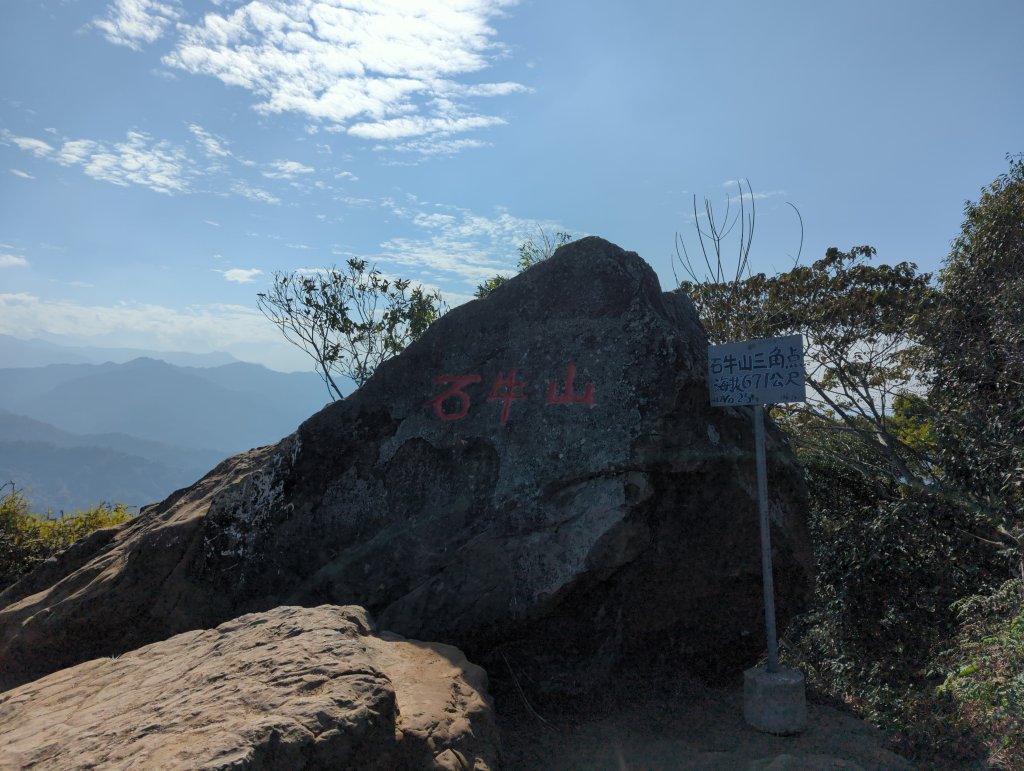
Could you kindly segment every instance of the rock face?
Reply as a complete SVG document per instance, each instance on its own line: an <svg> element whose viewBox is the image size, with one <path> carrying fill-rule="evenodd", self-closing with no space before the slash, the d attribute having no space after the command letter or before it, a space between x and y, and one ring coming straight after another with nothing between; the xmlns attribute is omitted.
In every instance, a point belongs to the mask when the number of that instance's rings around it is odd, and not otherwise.
<svg viewBox="0 0 1024 771"><path fill-rule="evenodd" d="M572 243L486 297L454 309L349 398L326 407L279 444L229 459L190 489L178 492L114 534L100 536L0 595L0 684L7 687L92 656L118 653L184 630L212 626L236 615L282 605L363 604L384 627L408 636L454 643L486 665L500 649L520 665L576 660L582 667L554 687L580 688L631 657L669 656L700 670L740 669L764 646L752 429L749 411L710 407L706 381L706 339L687 297L661 291L655 273L638 257L596 237ZM810 587L811 556L805 528L801 474L778 431L769 425L769 472L779 624L800 606Z"/></svg>
<svg viewBox="0 0 1024 771"><path fill-rule="evenodd" d="M342 768L376 769L423 768L484 771L497 763L498 738L486 692L486 674L453 647L375 635L363 608L323 606L313 609L283 606L267 613L246 615L210 630L188 632L115 658L102 658L77 665L0 695L0 768L216 768L261 769Z"/></svg>

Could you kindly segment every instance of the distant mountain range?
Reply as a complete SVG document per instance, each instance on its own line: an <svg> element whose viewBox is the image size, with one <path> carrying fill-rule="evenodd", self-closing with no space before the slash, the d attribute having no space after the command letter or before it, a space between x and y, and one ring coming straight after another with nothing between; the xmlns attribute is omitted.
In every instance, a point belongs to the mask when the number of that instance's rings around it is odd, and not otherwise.
<svg viewBox="0 0 1024 771"><path fill-rule="evenodd" d="M0 366L8 368L39 367L52 364L101 363L124 363L137 358L155 358L178 366L211 367L238 362L236 358L225 352L217 352L200 354L184 352L160 352L143 349L118 348L66 345L39 339L25 340L0 333Z"/></svg>
<svg viewBox="0 0 1024 771"><path fill-rule="evenodd" d="M0 484L9 480L25 490L36 510L72 510L105 501L139 506L160 500L178 488L191 484L224 458L250 448L279 441L328 401L326 389L316 373L279 373L258 365L235 361L217 366L179 366L153 358L137 358L121 363L55 363L44 366L0 368ZM0 335L0 352L14 348L9 339ZM35 350L52 353L46 344ZM84 349L69 348L70 355ZM32 353L22 345L22 354Z"/></svg>

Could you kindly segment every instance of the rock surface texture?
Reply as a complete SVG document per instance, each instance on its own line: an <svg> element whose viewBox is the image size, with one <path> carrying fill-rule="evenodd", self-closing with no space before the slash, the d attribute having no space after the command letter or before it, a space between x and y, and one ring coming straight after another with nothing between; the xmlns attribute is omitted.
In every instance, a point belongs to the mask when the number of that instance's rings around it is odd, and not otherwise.
<svg viewBox="0 0 1024 771"><path fill-rule="evenodd" d="M752 428L748 410L710 407L706 381L706 339L688 297L661 291L655 273L637 256L595 237L567 245L482 299L454 308L351 397L324 408L278 444L229 459L192 487L168 498L119 531L100 534L0 595L0 685L8 687L90 657L117 653L190 629L213 626L237 615L285 605L361 604L386 628L407 636L453 643L489 667L501 657L538 674L523 685L582 690L635 656L686 663L697 671L737 671L753 662L764 643ZM779 432L769 425L770 503L779 625L800 606L810 588L811 554L805 530L801 475Z"/></svg>
<svg viewBox="0 0 1024 771"><path fill-rule="evenodd" d="M267 613L246 615L213 629L187 632L114 658L100 658L58 672L0 695L0 768L171 768L304 769L308 768L395 769L439 769L484 771L497 763L497 734L486 692L486 674L453 647L373 634L371 624L363 608L324 606L316 608L281 607Z"/></svg>

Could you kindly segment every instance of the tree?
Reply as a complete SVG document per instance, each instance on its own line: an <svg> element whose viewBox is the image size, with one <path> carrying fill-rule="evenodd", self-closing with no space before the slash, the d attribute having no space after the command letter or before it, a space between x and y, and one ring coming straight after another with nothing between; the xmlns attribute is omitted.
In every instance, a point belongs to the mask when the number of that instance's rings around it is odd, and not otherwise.
<svg viewBox="0 0 1024 771"><path fill-rule="evenodd" d="M832 455L866 476L882 473L889 478L920 485L934 481L935 466L919 447L904 441L892 418L895 403L920 387L921 371L914 365L921 352L923 317L934 300L929 274L918 273L914 264L904 262L894 266L867 264L876 251L871 246L858 246L845 253L834 247L811 266L798 266L772 277L761 273L729 281L681 282L681 288L691 296L713 342L803 334L809 402L775 409L774 414L802 430L796 435L806 443L805 449ZM817 443L813 437L822 431L842 435L847 441Z"/></svg>
<svg viewBox="0 0 1024 771"><path fill-rule="evenodd" d="M262 313L281 330L284 337L312 357L332 399L345 398L334 375L350 377L358 387L367 381L382 362L399 353L426 330L444 311L444 303L439 292L429 292L421 286L411 288L411 281L404 279L388 279L364 260L350 259L342 269L335 266L314 272L275 272L271 291L258 294L258 304Z"/></svg>
<svg viewBox="0 0 1024 771"><path fill-rule="evenodd" d="M940 457L949 485L992 516L991 540L1002 545L1015 564L1015 572L1024 579L1024 156L1008 156L1010 169L981 191L979 201L965 203L965 220L939 277L940 299L930 324L930 376L929 401L935 411Z"/></svg>
<svg viewBox="0 0 1024 771"><path fill-rule="evenodd" d="M554 237L549 236L543 229L539 228L539 245L532 237L521 243L518 248L519 258L517 262L518 272L522 272L530 267L551 257L559 247L573 241L572 236L568 233L560 231L556 232ZM478 286L474 296L479 299L487 296L491 291L507 281L508 277L497 274Z"/></svg>

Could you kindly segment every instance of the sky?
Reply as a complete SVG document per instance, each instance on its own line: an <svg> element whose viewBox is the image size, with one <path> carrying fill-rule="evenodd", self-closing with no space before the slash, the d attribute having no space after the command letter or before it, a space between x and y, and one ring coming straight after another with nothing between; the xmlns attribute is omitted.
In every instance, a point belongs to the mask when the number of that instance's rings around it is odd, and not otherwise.
<svg viewBox="0 0 1024 771"><path fill-rule="evenodd" d="M926 271L938 271L961 224L964 203L1007 168L1006 154L1024 152L1024 4L1017 0L859 0L852 2L637 0L65 0L5 0L0 7L0 333L66 343L204 352L219 350L284 371L311 369L312 363L259 314L255 299L279 271L309 270L363 257L385 273L439 289L452 306L469 299L483 279L515 270L517 244L542 232L601 236L647 259L668 289L674 281L676 233L697 254L693 204L709 198L719 215L738 201L737 179L748 179L757 209L751 268L768 272L790 268L803 238L801 263L811 263L832 246L874 245L878 262L912 261ZM732 260L738 247L734 232L725 255Z"/></svg>

